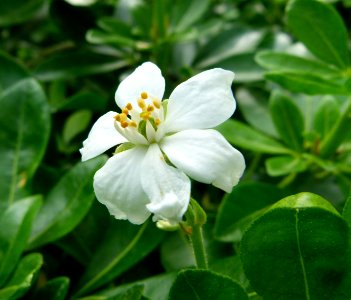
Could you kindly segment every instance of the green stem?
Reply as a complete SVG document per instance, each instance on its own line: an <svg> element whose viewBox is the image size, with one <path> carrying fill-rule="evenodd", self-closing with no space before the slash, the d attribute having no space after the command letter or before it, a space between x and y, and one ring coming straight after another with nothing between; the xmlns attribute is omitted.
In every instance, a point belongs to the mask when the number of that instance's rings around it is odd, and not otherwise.
<svg viewBox="0 0 351 300"><path fill-rule="evenodd" d="M200 225L196 225L192 227L192 233L190 237L192 244L193 249L196 262L197 268L202 269L208 269L207 257L204 245L203 239L202 226Z"/></svg>

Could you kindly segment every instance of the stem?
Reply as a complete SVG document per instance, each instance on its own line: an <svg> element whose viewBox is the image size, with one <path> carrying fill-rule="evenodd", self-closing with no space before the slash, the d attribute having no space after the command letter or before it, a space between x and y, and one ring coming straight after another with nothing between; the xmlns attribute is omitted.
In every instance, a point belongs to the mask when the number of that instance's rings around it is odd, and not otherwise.
<svg viewBox="0 0 351 300"><path fill-rule="evenodd" d="M192 229L192 233L190 237L192 244L193 249L196 262L197 268L202 269L208 269L207 257L206 252L204 246L203 238L202 227L201 225L194 225Z"/></svg>

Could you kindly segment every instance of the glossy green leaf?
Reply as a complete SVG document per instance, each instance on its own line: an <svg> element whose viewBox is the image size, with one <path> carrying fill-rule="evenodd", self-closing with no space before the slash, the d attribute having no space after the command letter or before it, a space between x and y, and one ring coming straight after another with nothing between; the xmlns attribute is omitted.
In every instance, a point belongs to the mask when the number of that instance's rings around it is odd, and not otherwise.
<svg viewBox="0 0 351 300"><path fill-rule="evenodd" d="M265 74L266 78L277 83L283 87L293 92L302 93L309 95L321 95L325 94L346 95L349 93L344 83L336 80L326 79L322 77L317 74L307 73L302 73L273 71Z"/></svg>
<svg viewBox="0 0 351 300"><path fill-rule="evenodd" d="M133 39L122 36L108 32L105 32L100 30L94 29L92 29L87 32L86 37L87 41L94 44L104 44L113 46L117 46L122 47L120 46L135 47L137 42L133 40Z"/></svg>
<svg viewBox="0 0 351 300"><path fill-rule="evenodd" d="M4 211L1 212L0 217L0 286L5 283L5 282L14 269L27 243L33 221L41 205L41 197L37 196L33 196L16 202L10 206Z"/></svg>
<svg viewBox="0 0 351 300"><path fill-rule="evenodd" d="M62 134L63 142L67 144L69 144L77 135L81 133L87 129L90 123L92 116L92 115L91 111L87 110L80 110L75 112L66 119L63 130Z"/></svg>
<svg viewBox="0 0 351 300"><path fill-rule="evenodd" d="M84 294L97 288L115 278L134 265L148 254L158 245L162 238L164 233L155 227L153 223L147 222L140 226L131 225L129 222L116 220L112 223L99 247L96 251L87 269L80 282L78 295Z"/></svg>
<svg viewBox="0 0 351 300"><path fill-rule="evenodd" d="M31 298L33 300L62 300L66 299L67 291L68 293L69 283L70 281L68 277L58 277L53 279L52 279L47 282L37 290Z"/></svg>
<svg viewBox="0 0 351 300"><path fill-rule="evenodd" d="M38 83L32 79L27 79L16 82L0 94L0 163L2 170L0 173L0 192L1 194L0 207L5 207L9 205L19 198L23 189L37 168L43 156L48 140L50 128L50 117L49 108L44 94Z"/></svg>
<svg viewBox="0 0 351 300"><path fill-rule="evenodd" d="M18 299L26 293L28 289L32 286L35 276L43 263L43 259L41 254L37 253L33 253L24 257L20 262L12 277L5 287L0 290L0 299L13 300Z"/></svg>
<svg viewBox="0 0 351 300"><path fill-rule="evenodd" d="M303 136L302 136L304 129L304 120L301 112L297 106L292 100L292 99L279 92L276 92L271 95L270 102L270 109L273 121L276 128L286 145L297 151L301 151L303 147Z"/></svg>
<svg viewBox="0 0 351 300"><path fill-rule="evenodd" d="M311 52L323 61L330 63L338 67L342 68L346 67L349 63L348 36L347 31L339 14L331 5L317 1L293 0L289 2L286 10L288 26L290 27L297 38L302 41Z"/></svg>
<svg viewBox="0 0 351 300"><path fill-rule="evenodd" d="M143 295L142 295L144 287L142 284L132 284L134 285L130 285L119 287L120 288L114 290L113 293L109 293L102 295L102 294L80 298L77 299L80 300L130 300L141 300Z"/></svg>
<svg viewBox="0 0 351 300"><path fill-rule="evenodd" d="M109 72L126 66L126 62L120 60L117 56L106 55L87 50L79 50L75 51L67 52L52 56L38 65L34 73L37 78L44 81L48 81L58 79L65 79L80 76Z"/></svg>
<svg viewBox="0 0 351 300"><path fill-rule="evenodd" d="M101 156L94 159L79 163L68 172L57 184L51 191L47 197L34 223L30 239L29 249L34 248L53 241L63 236L68 233L82 220L89 209L95 197L93 189L93 177L96 171L103 166L106 161L106 156Z"/></svg>
<svg viewBox="0 0 351 300"><path fill-rule="evenodd" d="M300 193L283 199L273 206L270 210L253 222L244 235L241 244L241 257L246 275L255 291L266 299L294 299L313 299L326 300L333 299L345 273L346 256L348 245L348 226L329 202L317 195L309 193Z"/></svg>
<svg viewBox="0 0 351 300"><path fill-rule="evenodd" d="M33 17L39 10L43 5L45 1L43 0L29 0L25 1L19 0L15 0L13 1L0 1L0 26L7 26L23 22Z"/></svg>
<svg viewBox="0 0 351 300"><path fill-rule="evenodd" d="M321 100L319 105L314 117L314 121L313 126L314 130L319 134L320 139L326 136L338 120L340 116L340 109L336 99L333 97L328 97Z"/></svg>
<svg viewBox="0 0 351 300"><path fill-rule="evenodd" d="M223 31L201 48L196 59L195 66L199 69L205 69L233 56L246 53L251 52L255 50L262 40L264 36L263 31L254 30L246 27L241 26L237 26L227 30Z"/></svg>
<svg viewBox="0 0 351 300"><path fill-rule="evenodd" d="M293 173L297 173L305 171L307 169L308 165L306 161L299 157L287 156L278 156L276 157L268 158L265 162L267 173L271 176L278 176L287 175Z"/></svg>
<svg viewBox="0 0 351 300"><path fill-rule="evenodd" d="M308 58L298 56L282 52L266 51L261 51L256 56L256 61L262 66L270 70L277 71L303 73L308 73L317 74L320 76L326 77L341 76L341 72L337 69L327 64Z"/></svg>
<svg viewBox="0 0 351 300"><path fill-rule="evenodd" d="M289 153L291 151L286 148L281 144L275 140L238 121L230 119L220 125L216 128L219 132L223 134L226 139L232 144L254 152L260 153L279 154Z"/></svg>
<svg viewBox="0 0 351 300"><path fill-rule="evenodd" d="M6 54L7 53L0 52L0 66L1 64L0 73L0 91L4 91L4 90L9 88L16 83L24 79L29 78L29 75L27 71L21 66L11 57ZM4 3L6 2L1 2Z"/></svg>
<svg viewBox="0 0 351 300"><path fill-rule="evenodd" d="M248 217L253 213L261 210L271 205L280 199L285 195L283 191L272 185L255 182L256 183L251 182L249 183L242 183L235 187L231 193L226 195L220 205L214 230L215 237L219 240L224 242L239 241L242 236L242 228L239 226L241 221Z"/></svg>
<svg viewBox="0 0 351 300"><path fill-rule="evenodd" d="M233 299L238 300L248 300L249 298L242 287L237 283L228 277L206 270L186 270L179 273L171 289L170 293L169 300L176 300L180 299L187 300L199 299L204 300L210 300L214 299L221 300Z"/></svg>
<svg viewBox="0 0 351 300"><path fill-rule="evenodd" d="M257 89L241 87L236 90L236 100L238 103L238 107L241 112L244 116L245 120L254 128L267 134L274 137L278 137L278 134L275 128L269 111L268 102L269 95L261 89Z"/></svg>

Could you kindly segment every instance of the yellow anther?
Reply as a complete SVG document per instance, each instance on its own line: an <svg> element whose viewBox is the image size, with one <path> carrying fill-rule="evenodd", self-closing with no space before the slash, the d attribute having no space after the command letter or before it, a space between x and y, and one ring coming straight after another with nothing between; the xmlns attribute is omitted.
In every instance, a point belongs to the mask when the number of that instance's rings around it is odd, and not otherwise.
<svg viewBox="0 0 351 300"><path fill-rule="evenodd" d="M155 111L154 110L154 106L150 105L148 105L147 110L149 112Z"/></svg>
<svg viewBox="0 0 351 300"><path fill-rule="evenodd" d="M127 118L127 113L126 115L123 111L120 115L119 113L119 121L122 122L126 120Z"/></svg>
<svg viewBox="0 0 351 300"><path fill-rule="evenodd" d="M124 128L128 127L129 123L126 121L122 121L121 123L121 127Z"/></svg>
<svg viewBox="0 0 351 300"><path fill-rule="evenodd" d="M114 119L119 122L121 119L120 114L116 114L118 115L114 116Z"/></svg>
<svg viewBox="0 0 351 300"><path fill-rule="evenodd" d="M137 127L137 123L135 121L131 121L129 124L130 127L135 127L136 128Z"/></svg>
<svg viewBox="0 0 351 300"><path fill-rule="evenodd" d="M129 109L127 110L132 110L133 108L131 103L128 103L125 108Z"/></svg>
<svg viewBox="0 0 351 300"><path fill-rule="evenodd" d="M143 99L147 99L148 98L148 94L146 92L142 92L141 95L142 100Z"/></svg>
<svg viewBox="0 0 351 300"><path fill-rule="evenodd" d="M145 102L144 99L139 98L137 102L139 107L143 109L144 107L145 109L146 104L145 106Z"/></svg>
<svg viewBox="0 0 351 300"><path fill-rule="evenodd" d="M125 107L122 111L123 114L128 115L129 114L129 110L126 108Z"/></svg>
<svg viewBox="0 0 351 300"><path fill-rule="evenodd" d="M159 100L155 99L153 101L153 105L158 109L160 109L161 105L161 102Z"/></svg>
<svg viewBox="0 0 351 300"><path fill-rule="evenodd" d="M155 121L156 126L158 126L161 122L161 120L157 118Z"/></svg>
<svg viewBox="0 0 351 300"><path fill-rule="evenodd" d="M142 112L140 115L140 117L146 121L147 120L150 118L150 112Z"/></svg>

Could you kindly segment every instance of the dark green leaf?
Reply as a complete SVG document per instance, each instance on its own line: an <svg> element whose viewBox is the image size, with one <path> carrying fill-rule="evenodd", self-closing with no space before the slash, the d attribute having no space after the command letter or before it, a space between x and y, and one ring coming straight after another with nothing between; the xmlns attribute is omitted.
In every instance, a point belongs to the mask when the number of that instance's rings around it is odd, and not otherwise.
<svg viewBox="0 0 351 300"><path fill-rule="evenodd" d="M29 0L25 1L19 0L15 0L13 1L0 1L0 26L7 26L23 22L33 17L39 10L43 5L45 1L43 0Z"/></svg>
<svg viewBox="0 0 351 300"><path fill-rule="evenodd" d="M282 52L266 51L261 51L255 58L258 63L262 66L270 70L277 71L289 72L298 73L308 73L317 74L323 77L329 77L342 76L341 72L337 69L329 65L309 58L301 57L294 55Z"/></svg>
<svg viewBox="0 0 351 300"><path fill-rule="evenodd" d="M343 23L342 19L337 12L331 5L317 1L294 0L289 2L286 12L288 25L292 30L296 37L301 40L312 53L323 61L333 64L338 67L342 68L346 67L349 63L348 36L347 31Z"/></svg>
<svg viewBox="0 0 351 300"><path fill-rule="evenodd" d="M345 203L343 208L342 215L345 220L349 225L350 229L351 227L351 191Z"/></svg>
<svg viewBox="0 0 351 300"><path fill-rule="evenodd" d="M141 226L136 226L124 221L116 221L111 223L110 227L107 231L104 239L97 250L80 282L80 288L78 295L84 294L97 288L120 275L143 258L157 246L163 237L163 232L157 229L153 223L147 222Z"/></svg>
<svg viewBox="0 0 351 300"><path fill-rule="evenodd" d="M261 210L276 202L284 196L283 191L272 185L256 182L254 183L243 183L235 187L231 193L226 195L221 203L218 214L214 230L215 237L219 240L226 242L235 241L240 241L242 234L241 228L238 228L239 222L249 216L253 213Z"/></svg>
<svg viewBox="0 0 351 300"><path fill-rule="evenodd" d="M287 175L293 173L297 173L305 171L307 169L308 165L306 161L299 157L287 156L279 156L275 157L269 158L265 161L267 172L270 176L278 176Z"/></svg>
<svg viewBox="0 0 351 300"><path fill-rule="evenodd" d="M68 172L57 184L51 191L47 197L34 223L30 239L29 249L51 242L63 236L71 231L83 218L88 211L95 197L93 189L93 176L98 169L101 168L106 161L106 157L102 156L82 163L79 163Z"/></svg>
<svg viewBox="0 0 351 300"><path fill-rule="evenodd" d="M282 299L286 300L307 299L329 300L334 298L336 290L345 274L346 255L348 244L348 227L346 223L328 201L317 195L309 193L302 193L282 199L267 212L255 221L244 234L241 244L241 256L246 275L255 291L266 299Z"/></svg>
<svg viewBox="0 0 351 300"><path fill-rule="evenodd" d="M117 56L106 55L86 50L79 50L71 52L63 53L52 56L48 59L37 66L34 75L41 80L48 81L58 79L65 79L73 77L89 75L92 74L109 72L126 66L126 62L122 61Z"/></svg>
<svg viewBox="0 0 351 300"><path fill-rule="evenodd" d="M4 91L0 96L0 163L2 170L0 173L0 192L1 196L0 207L5 207L10 204L18 198L20 193L37 168L43 156L48 140L50 128L50 114L48 105L45 96L38 83L32 79L26 79L16 83Z"/></svg>
<svg viewBox="0 0 351 300"><path fill-rule="evenodd" d="M242 300L249 300L248 296L240 285L228 277L206 270L186 270L179 273L171 289L170 293L169 300L179 300L177 299L188 300L198 299L205 300L225 300L229 299Z"/></svg>
<svg viewBox="0 0 351 300"><path fill-rule="evenodd" d="M33 300L64 300L67 294L69 286L69 278L65 277L58 277L53 279L52 279L47 282L37 290L31 298Z"/></svg>
<svg viewBox="0 0 351 300"><path fill-rule="evenodd" d="M304 93L310 95L320 95L327 94L344 95L348 94L348 90L346 88L344 83L335 80L327 79L315 74L307 73L302 73L272 71L265 74L266 78L277 83L283 87L293 92Z"/></svg>
<svg viewBox="0 0 351 300"><path fill-rule="evenodd" d="M33 196L16 202L10 206L4 211L1 212L0 219L0 286L5 282L14 269L26 245L31 229L33 220L35 217L41 205L41 197L37 196Z"/></svg>
<svg viewBox="0 0 351 300"><path fill-rule="evenodd" d="M301 151L303 147L303 139L302 135L304 130L304 120L302 114L296 104L292 100L292 99L279 92L276 92L271 95L270 102L270 109L273 121L275 126L281 137L288 146L297 151Z"/></svg>
<svg viewBox="0 0 351 300"><path fill-rule="evenodd" d="M24 295L33 283L35 276L43 263L43 259L40 253L33 253L24 257L20 262L12 277L8 283L7 283L6 287L0 290L0 299L9 300L14 300L19 298Z"/></svg>
<svg viewBox="0 0 351 300"><path fill-rule="evenodd" d="M142 284L132 284L134 285L130 285L119 287L120 288L114 290L113 293L106 293L111 295L97 295L80 298L77 300L138 300L145 299L142 296L144 285Z"/></svg>
<svg viewBox="0 0 351 300"><path fill-rule="evenodd" d="M16 83L20 81L29 77L29 76L28 72L21 67L15 60L6 54L2 52L0 52L0 66L1 64L0 73L0 90L1 92L9 88ZM2 4L7 2L1 2L1 3Z"/></svg>
<svg viewBox="0 0 351 300"><path fill-rule="evenodd" d="M251 151L260 153L279 154L289 153L291 151L285 147L275 140L265 135L238 121L230 119L220 125L216 128L219 132L223 134L226 139L231 143L236 146L238 146Z"/></svg>

